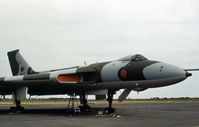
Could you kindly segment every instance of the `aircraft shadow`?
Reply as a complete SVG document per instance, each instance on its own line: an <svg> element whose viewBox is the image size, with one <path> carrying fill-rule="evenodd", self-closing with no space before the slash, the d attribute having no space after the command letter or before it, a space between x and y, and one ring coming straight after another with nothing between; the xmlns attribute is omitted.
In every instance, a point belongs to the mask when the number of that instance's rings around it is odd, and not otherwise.
<svg viewBox="0 0 199 127"><path fill-rule="evenodd" d="M51 108L53 107L48 108L50 107L32 107L30 108L24 108L26 109L22 112L19 112L15 113L11 112L9 108L0 108L0 115L9 114L30 114L35 115L33 114L49 115L65 115L63 116L74 115L72 116L77 115L79 116L84 115L97 115L99 111L103 111L104 108L91 108L91 111L87 112L74 113L74 110L65 108L55 107Z"/></svg>

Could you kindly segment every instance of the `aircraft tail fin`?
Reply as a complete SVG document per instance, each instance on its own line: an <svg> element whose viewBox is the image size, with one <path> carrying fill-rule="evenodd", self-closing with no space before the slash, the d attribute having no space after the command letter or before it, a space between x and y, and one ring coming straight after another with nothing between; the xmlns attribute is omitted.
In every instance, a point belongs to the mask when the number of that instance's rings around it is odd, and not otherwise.
<svg viewBox="0 0 199 127"><path fill-rule="evenodd" d="M18 48L17 50L14 50L7 53L9 61L13 76L20 75L25 75L32 74L36 73L29 65L21 55L19 52Z"/></svg>

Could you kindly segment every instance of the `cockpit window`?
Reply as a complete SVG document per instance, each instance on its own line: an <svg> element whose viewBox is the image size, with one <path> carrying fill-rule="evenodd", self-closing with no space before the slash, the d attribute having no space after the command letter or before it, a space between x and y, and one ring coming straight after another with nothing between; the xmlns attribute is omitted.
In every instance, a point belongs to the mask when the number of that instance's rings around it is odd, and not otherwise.
<svg viewBox="0 0 199 127"><path fill-rule="evenodd" d="M127 56L120 59L118 60L121 61L143 61L148 59L143 56L139 54L137 54L135 55L131 56L133 55L129 56Z"/></svg>

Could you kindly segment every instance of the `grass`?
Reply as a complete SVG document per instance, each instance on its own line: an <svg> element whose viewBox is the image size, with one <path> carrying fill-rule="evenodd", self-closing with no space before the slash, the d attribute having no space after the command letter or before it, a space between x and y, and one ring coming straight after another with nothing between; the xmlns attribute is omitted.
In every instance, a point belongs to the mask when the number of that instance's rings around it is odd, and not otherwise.
<svg viewBox="0 0 199 127"><path fill-rule="evenodd" d="M156 103L188 103L199 102L199 98L172 98L170 99L138 99L126 100L122 102L119 102L116 100L113 101L113 104L137 104ZM53 100L49 99L43 99L39 100L26 100L22 101L22 105L25 106L57 106L66 106L68 105L68 101L61 99L60 100L58 99ZM88 101L89 105L107 105L107 101L105 100L90 100ZM3 106L9 107L11 106L15 106L12 100L1 100L0 103L0 107ZM79 101L76 101L75 104L79 104Z"/></svg>

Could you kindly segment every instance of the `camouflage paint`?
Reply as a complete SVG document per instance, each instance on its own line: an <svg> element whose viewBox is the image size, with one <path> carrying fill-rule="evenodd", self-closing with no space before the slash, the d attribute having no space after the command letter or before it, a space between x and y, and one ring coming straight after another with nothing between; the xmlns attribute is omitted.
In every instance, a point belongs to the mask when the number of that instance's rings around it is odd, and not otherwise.
<svg viewBox="0 0 199 127"><path fill-rule="evenodd" d="M50 78L50 74L48 73L44 74L39 74L25 75L23 78L23 80L49 80Z"/></svg>
<svg viewBox="0 0 199 127"><path fill-rule="evenodd" d="M19 71L19 66L17 61L16 60L16 55L18 51L19 53L19 50L15 50L7 53L9 60L10 65L12 72L13 76L17 75Z"/></svg>
<svg viewBox="0 0 199 127"><path fill-rule="evenodd" d="M18 75L25 75L32 74L36 73L28 64L25 60L21 55L19 52L19 50L13 50L15 51L11 51L7 53L9 60L9 61L11 68L13 76Z"/></svg>

